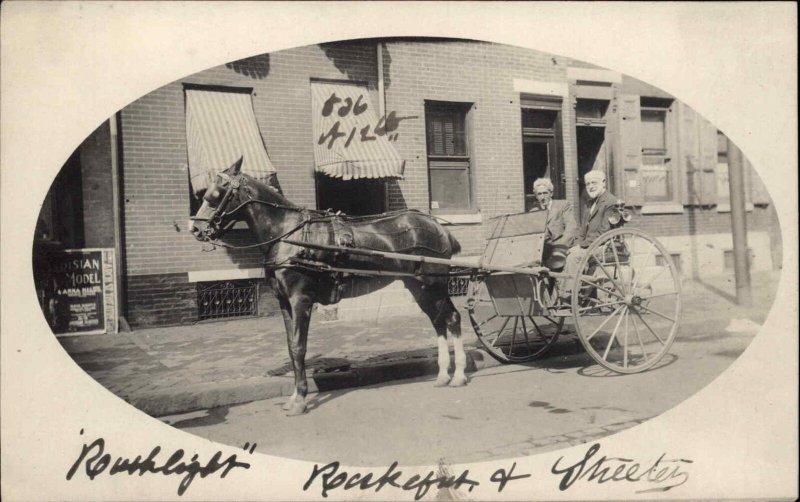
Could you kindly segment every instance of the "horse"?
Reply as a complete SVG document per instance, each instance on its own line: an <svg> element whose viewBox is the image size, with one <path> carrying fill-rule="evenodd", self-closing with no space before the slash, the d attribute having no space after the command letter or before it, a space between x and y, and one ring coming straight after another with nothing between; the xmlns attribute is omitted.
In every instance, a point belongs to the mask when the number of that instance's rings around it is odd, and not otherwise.
<svg viewBox="0 0 800 502"><path fill-rule="evenodd" d="M242 158L217 175L204 194L202 205L190 222L191 233L201 242L223 244L218 239L238 221L244 221L265 258L265 275L269 287L277 299L284 321L290 362L294 373L294 392L282 408L291 417L308 411L306 400L308 389L305 364L309 326L314 303L326 305L382 288L399 278L421 309L429 318L437 334L438 370L435 386L459 387L468 384L465 372L466 358L461 337L460 317L447 292L447 265L414 262L357 254L359 248L449 259L461 250L460 244L434 217L414 209L363 217L351 217L298 207L282 195L279 186L265 184L241 172ZM447 337L452 338L455 362L453 376L449 377L450 356ZM340 252L324 246L352 247L354 252ZM354 287L366 282L368 287Z"/></svg>

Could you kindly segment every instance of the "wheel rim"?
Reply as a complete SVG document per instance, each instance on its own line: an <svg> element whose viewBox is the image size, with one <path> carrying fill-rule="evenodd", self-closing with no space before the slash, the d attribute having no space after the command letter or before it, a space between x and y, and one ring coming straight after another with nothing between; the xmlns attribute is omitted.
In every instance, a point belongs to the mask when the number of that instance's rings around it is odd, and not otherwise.
<svg viewBox="0 0 800 502"><path fill-rule="evenodd" d="M585 349L598 364L620 373L636 373L653 367L667 354L677 334L681 314L680 279L670 255L660 242L637 229L618 229L604 234L591 245L580 264L573 282L572 297L572 313L576 332Z"/></svg>
<svg viewBox="0 0 800 502"><path fill-rule="evenodd" d="M519 315L514 316L498 315L484 281L480 280L470 280L467 307L470 320L480 343L494 358L502 362L526 362L542 356L550 349L557 339L564 322L564 317L550 317Z"/></svg>

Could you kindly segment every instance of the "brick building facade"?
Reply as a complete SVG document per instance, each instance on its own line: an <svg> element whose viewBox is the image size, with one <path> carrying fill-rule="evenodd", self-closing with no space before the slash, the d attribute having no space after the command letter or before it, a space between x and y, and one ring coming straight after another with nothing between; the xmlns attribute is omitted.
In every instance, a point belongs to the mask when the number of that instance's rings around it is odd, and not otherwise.
<svg viewBox="0 0 800 502"><path fill-rule="evenodd" d="M381 117L393 112L402 119L390 144L405 163L403 177L357 186L384 210L413 208L431 212L450 222L448 227L462 244L462 256L473 256L481 253L494 216L526 210L531 200L531 179L548 175L556 186L556 196L581 205L580 177L590 168L608 172L610 190L634 206L635 220L630 224L657 236L673 254L685 277L724 272L731 242L723 135L682 103L641 82L565 58L521 48L471 41L419 39L381 39L321 44L251 57L197 73L162 87L131 103L83 142L73 163L80 166L82 237L74 242L75 246L114 247L114 225L119 226L126 319L134 327L195 322L198 318L198 285L233 280L254 280L263 289L261 257L257 251L208 250L188 232L187 221L193 205L189 177L185 92L187 86L250 93L256 123L285 195L299 205L317 209L326 190L345 189L315 171L314 143L318 137L313 116L311 90L315 82L353 84L364 90L366 103ZM768 194L752 168L747 169L749 239L754 269L780 267L780 230ZM113 216L111 155L117 150L121 215L116 223ZM275 310L267 295L261 295L258 312L263 315ZM248 242L245 230L233 230L233 242ZM452 151L436 142L440 134L457 145Z"/></svg>

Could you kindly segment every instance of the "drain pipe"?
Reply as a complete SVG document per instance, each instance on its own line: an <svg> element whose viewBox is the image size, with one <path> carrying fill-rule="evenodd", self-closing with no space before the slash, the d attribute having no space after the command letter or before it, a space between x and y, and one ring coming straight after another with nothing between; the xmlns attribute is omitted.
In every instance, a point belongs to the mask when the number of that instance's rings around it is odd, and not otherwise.
<svg viewBox="0 0 800 502"><path fill-rule="evenodd" d="M738 305L748 307L753 305L752 297L747 240L746 209L743 167L743 157L738 147L728 138L727 143L729 178L729 190L733 246L736 295Z"/></svg>
<svg viewBox="0 0 800 502"><path fill-rule="evenodd" d="M378 112L379 121L382 117L385 121L386 109L385 96L384 75L383 52L384 43L378 41L377 46L377 61L378 105ZM383 201L384 211L389 207L389 184L384 180L382 180L381 184L383 188Z"/></svg>
<svg viewBox="0 0 800 502"><path fill-rule="evenodd" d="M379 118L384 117L386 112L385 103L384 75L383 52L383 43L378 41L377 48L377 66L378 88L378 114Z"/></svg>
<svg viewBox="0 0 800 502"><path fill-rule="evenodd" d="M112 199L114 238L114 255L116 278L117 331L131 331L125 318L125 296L123 280L122 213L122 190L119 166L118 127L118 112L109 118L110 133L111 137L110 146L112 181Z"/></svg>

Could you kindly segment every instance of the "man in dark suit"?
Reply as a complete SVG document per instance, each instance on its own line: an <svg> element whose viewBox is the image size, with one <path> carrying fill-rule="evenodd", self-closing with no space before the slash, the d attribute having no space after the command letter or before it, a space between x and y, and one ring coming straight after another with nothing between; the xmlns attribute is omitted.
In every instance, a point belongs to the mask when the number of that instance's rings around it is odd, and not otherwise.
<svg viewBox="0 0 800 502"><path fill-rule="evenodd" d="M581 259L583 258L592 242L605 232L613 228L610 218L615 210L617 198L606 189L606 176L604 172L599 170L591 170L584 177L587 192L591 204L586 214L585 220L580 227L574 241L574 246L569 250L564 271L570 278L559 282L560 296L565 299L569 299L572 278L578 270Z"/></svg>
<svg viewBox="0 0 800 502"><path fill-rule="evenodd" d="M539 178L533 182L533 190L538 204L532 211L547 211L546 220L546 234L543 252L543 263L552 270L560 270L564 267L567 251L572 244L577 230L575 217L570 203L565 200L553 200L552 196L554 189L552 182L547 178Z"/></svg>
<svg viewBox="0 0 800 502"><path fill-rule="evenodd" d="M552 196L554 189L552 182L546 178L539 178L533 182L533 189L538 205L538 210L544 210L548 211L546 225L547 234L546 238L547 242L554 246L563 246L567 247L571 246L576 232L576 222L571 204L565 200L553 200Z"/></svg>

